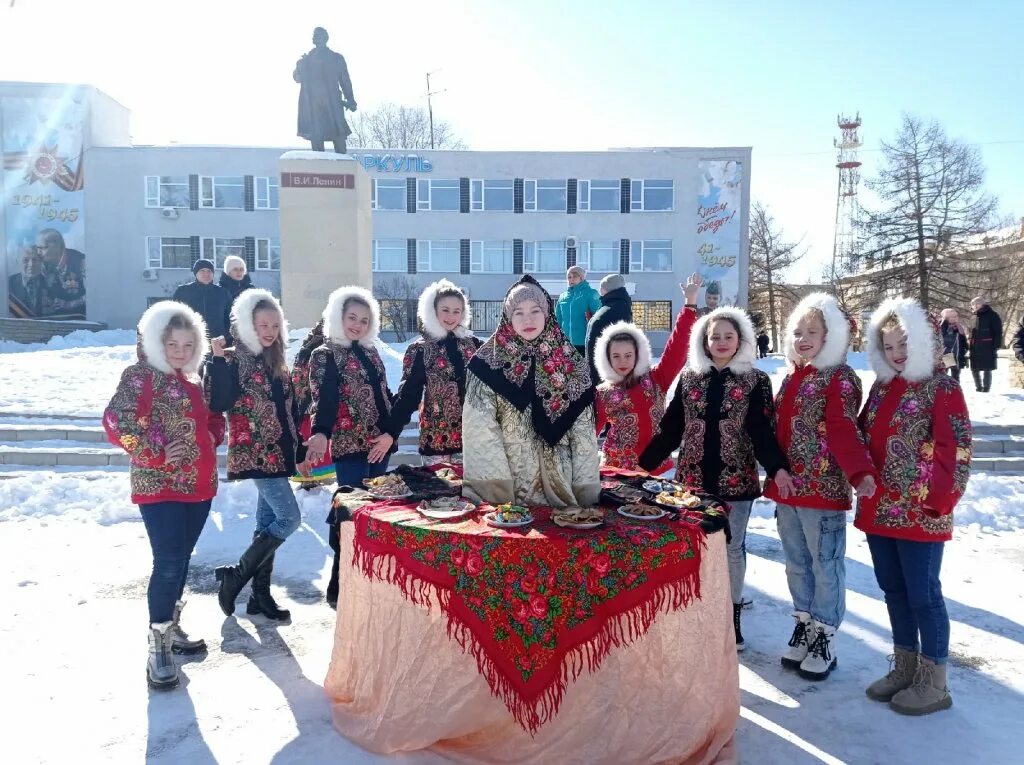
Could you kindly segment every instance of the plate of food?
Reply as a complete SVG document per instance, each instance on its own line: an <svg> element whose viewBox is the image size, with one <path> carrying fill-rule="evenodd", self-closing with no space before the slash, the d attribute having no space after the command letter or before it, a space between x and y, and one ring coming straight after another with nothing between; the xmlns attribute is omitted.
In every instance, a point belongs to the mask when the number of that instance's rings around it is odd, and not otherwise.
<svg viewBox="0 0 1024 765"><path fill-rule="evenodd" d="M645 491L656 494L668 488L667 481L664 485L661 481L655 480L648 480L643 483L642 487Z"/></svg>
<svg viewBox="0 0 1024 765"><path fill-rule="evenodd" d="M495 511L485 515L484 519L487 524L499 528L518 528L530 525L533 521L533 517L528 508L508 503L498 506Z"/></svg>
<svg viewBox="0 0 1024 765"><path fill-rule="evenodd" d="M651 521L661 519L669 514L664 509L646 504L635 503L622 506L617 509L618 514L630 520Z"/></svg>
<svg viewBox="0 0 1024 765"><path fill-rule="evenodd" d="M644 495L642 491L624 484L619 484L607 490L610 495L625 503L630 504L637 503L642 499Z"/></svg>
<svg viewBox="0 0 1024 765"><path fill-rule="evenodd" d="M670 488L656 494L654 498L654 502L664 507L668 507L674 509L693 509L699 507L701 503L700 497L683 488Z"/></svg>
<svg viewBox="0 0 1024 765"><path fill-rule="evenodd" d="M374 478L364 479L363 483L367 490L375 499L398 499L411 496L412 492L402 478L395 472Z"/></svg>
<svg viewBox="0 0 1024 765"><path fill-rule="evenodd" d="M453 469L446 467L439 470L435 473L436 477L453 486L462 486L464 480Z"/></svg>
<svg viewBox="0 0 1024 765"><path fill-rule="evenodd" d="M567 528L585 530L597 528L604 523L604 513L601 509L594 507L570 507L553 510L551 518L556 525Z"/></svg>
<svg viewBox="0 0 1024 765"><path fill-rule="evenodd" d="M477 509L473 503L458 497L442 497L431 500L423 500L418 506L418 511L426 517L439 520L447 520L464 517Z"/></svg>

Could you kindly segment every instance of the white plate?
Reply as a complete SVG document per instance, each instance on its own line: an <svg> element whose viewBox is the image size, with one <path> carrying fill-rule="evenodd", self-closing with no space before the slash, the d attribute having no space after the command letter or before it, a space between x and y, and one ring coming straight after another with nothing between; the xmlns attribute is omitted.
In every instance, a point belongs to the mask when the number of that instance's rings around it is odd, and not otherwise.
<svg viewBox="0 0 1024 765"><path fill-rule="evenodd" d="M497 528L503 528L508 529L519 528L530 525L534 520L532 515L528 515L525 520L520 522L510 523L499 521L494 512L485 515L484 519L487 524Z"/></svg>
<svg viewBox="0 0 1024 765"><path fill-rule="evenodd" d="M660 514L658 515L641 516L632 514L626 511L624 507L619 507L617 511L619 515L631 520L644 521L651 521L663 518L669 515L668 512L660 508L653 508L658 510Z"/></svg>
<svg viewBox="0 0 1024 765"><path fill-rule="evenodd" d="M418 507L417 510L426 517L434 519L443 520L459 518L467 515L475 511L477 507L466 501L459 509L448 510L426 509Z"/></svg>

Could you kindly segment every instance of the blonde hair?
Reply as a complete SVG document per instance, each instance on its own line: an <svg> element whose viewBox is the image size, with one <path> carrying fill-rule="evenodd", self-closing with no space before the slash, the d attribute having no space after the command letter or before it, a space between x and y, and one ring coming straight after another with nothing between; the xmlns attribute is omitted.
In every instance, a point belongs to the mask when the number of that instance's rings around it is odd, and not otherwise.
<svg viewBox="0 0 1024 765"><path fill-rule="evenodd" d="M283 379L289 379L290 373L287 366L285 344L283 332L279 331L274 343L269 347L261 349L261 355L267 368L273 376ZM268 300L264 299L257 302L253 309L252 316L253 325L255 328L255 316L260 311L271 311L282 320L282 329L283 331L283 317L275 304Z"/></svg>

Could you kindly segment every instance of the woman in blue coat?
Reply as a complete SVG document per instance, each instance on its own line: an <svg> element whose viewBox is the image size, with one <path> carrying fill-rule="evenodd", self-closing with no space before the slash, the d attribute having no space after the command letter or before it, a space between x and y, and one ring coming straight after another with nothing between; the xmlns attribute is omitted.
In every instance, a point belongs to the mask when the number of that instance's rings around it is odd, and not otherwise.
<svg viewBox="0 0 1024 765"><path fill-rule="evenodd" d="M586 273L581 266L571 266L566 273L568 288L558 299L555 309L556 320L564 333L582 357L586 355L587 326L590 318L602 306L599 294L586 280Z"/></svg>

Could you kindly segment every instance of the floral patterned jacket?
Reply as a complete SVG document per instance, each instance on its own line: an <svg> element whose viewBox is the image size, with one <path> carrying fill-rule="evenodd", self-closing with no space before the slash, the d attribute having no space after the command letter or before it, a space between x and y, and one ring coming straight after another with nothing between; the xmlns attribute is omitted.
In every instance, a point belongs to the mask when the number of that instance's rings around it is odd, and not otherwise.
<svg viewBox="0 0 1024 765"><path fill-rule="evenodd" d="M212 499L217 491L217 447L224 437L224 420L222 415L211 412L199 383L179 373L164 373L141 360L124 371L114 395L104 412L103 425L111 443L124 449L130 455L130 479L133 504L149 504L167 501L196 502ZM165 462L163 450L169 443L185 440L186 450L183 460L173 463Z"/></svg>

